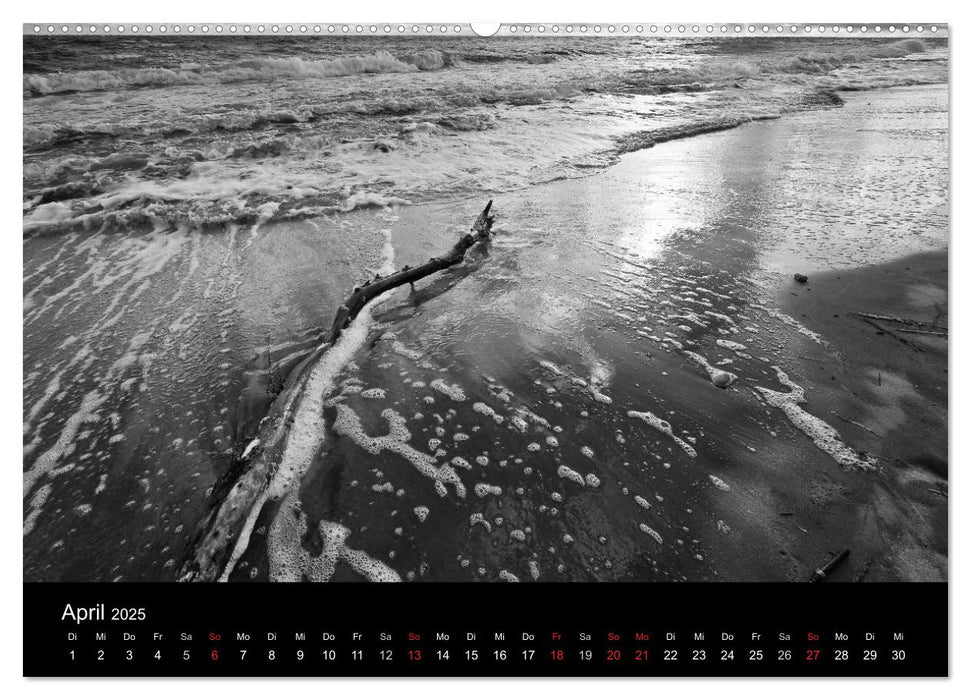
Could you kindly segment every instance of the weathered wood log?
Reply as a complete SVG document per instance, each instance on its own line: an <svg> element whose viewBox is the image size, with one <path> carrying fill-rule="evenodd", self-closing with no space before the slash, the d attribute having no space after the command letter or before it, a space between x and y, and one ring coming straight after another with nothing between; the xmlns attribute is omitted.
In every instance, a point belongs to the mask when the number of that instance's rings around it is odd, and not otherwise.
<svg viewBox="0 0 971 700"><path fill-rule="evenodd" d="M337 313L328 342L323 343L299 364L287 378L281 391L260 423L259 437L249 442L234 461L230 473L232 483L220 489L225 495L207 516L189 546L178 575L181 581L210 581L227 579L238 555L246 544L238 542L247 525L267 502L269 485L282 460L287 445L291 427L304 401L315 399L308 395L308 379L317 364L338 339L343 331L368 303L383 293L398 286L416 281L461 262L469 248L490 235L493 220L490 200L471 228L445 256L433 258L421 266L403 269L385 278L376 278L356 289Z"/></svg>
<svg viewBox="0 0 971 700"><path fill-rule="evenodd" d="M357 316L368 303L385 292L405 284L411 284L434 273L456 265L462 261L467 251L476 243L489 237L494 219L490 214L492 200L490 200L474 223L469 234L462 237L446 255L429 259L426 263L413 268L408 266L386 277L377 276L354 289L351 295L338 310L332 326L330 342L335 343L342 332Z"/></svg>

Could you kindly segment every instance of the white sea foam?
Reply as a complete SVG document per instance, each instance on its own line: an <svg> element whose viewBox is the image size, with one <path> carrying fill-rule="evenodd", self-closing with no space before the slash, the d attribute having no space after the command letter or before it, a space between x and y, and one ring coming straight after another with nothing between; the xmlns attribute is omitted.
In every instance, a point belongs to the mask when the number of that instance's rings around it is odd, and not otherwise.
<svg viewBox="0 0 971 700"><path fill-rule="evenodd" d="M877 464L873 457L853 449L843 442L839 434L834 428L817 417L800 408L806 401L803 388L797 385L777 366L773 366L779 382L789 388L789 392L779 392L761 387L755 387L770 405L783 411L793 425L812 439L813 443L844 467L867 470L877 469Z"/></svg>
<svg viewBox="0 0 971 700"><path fill-rule="evenodd" d="M352 359L354 355L365 343L372 323L371 309L380 301L382 297L363 310L341 335L335 345L329 348L309 371L289 430L284 452L268 484L252 507L241 529L228 562L220 577L220 581L226 581L247 548L256 520L268 500L278 501L295 489L312 463L325 438L326 426L323 415L325 398L335 389L337 375ZM357 415L352 413L358 431L363 434ZM268 553L272 563L275 555L271 548Z"/></svg>
<svg viewBox="0 0 971 700"><path fill-rule="evenodd" d="M561 478L572 481L580 486L585 486L586 483L582 475L565 465L560 465L557 469L557 473Z"/></svg>
<svg viewBox="0 0 971 700"><path fill-rule="evenodd" d="M638 527L643 533L648 535L658 542L658 544L663 544L663 540L660 534L656 531L647 525L643 523L639 523Z"/></svg>
<svg viewBox="0 0 971 700"><path fill-rule="evenodd" d="M500 496L502 493L502 489L497 486L484 483L477 483L474 488L474 491L479 498L484 498L488 496Z"/></svg>
<svg viewBox="0 0 971 700"><path fill-rule="evenodd" d="M344 561L357 573L372 582L401 582L400 576L390 567L362 551L351 548L345 543L351 531L337 523L323 521L319 522L319 531L323 544L321 554L315 557L302 547L301 540L307 529L306 516L297 506L295 493L291 493L282 501L279 513L271 525L268 537L268 545L271 552L269 578L273 582L298 582L305 579L316 582L325 582L331 580L338 561Z"/></svg>
<svg viewBox="0 0 971 700"><path fill-rule="evenodd" d="M473 513L470 517L469 521L470 523L470 528L478 524L481 525L490 533L492 532L492 526L490 522L486 519L482 513Z"/></svg>
<svg viewBox="0 0 971 700"><path fill-rule="evenodd" d="M466 490L454 469L447 465L438 465L433 457L409 445L411 434L406 425L406 419L393 409L389 408L382 411L381 415L389 425L389 434L381 436L368 436L364 430L359 417L351 408L339 402L335 407L337 413L333 426L336 433L350 438L358 445L371 454L379 454L384 451L389 451L397 454L407 460L419 473L434 482L453 485L458 496L464 497Z"/></svg>
<svg viewBox="0 0 971 700"><path fill-rule="evenodd" d="M672 438L684 451L689 457L693 458L697 456L697 452L692 446L682 439L674 434L670 423L649 412L628 411L627 416L640 419L660 432L665 434Z"/></svg>
<svg viewBox="0 0 971 700"><path fill-rule="evenodd" d="M329 60L311 61L296 57L277 58L269 57L244 59L228 65L208 67L185 64L178 69L164 68L126 68L118 70L94 70L41 74L24 74L23 87L26 92L41 94L106 90L128 87L151 87L274 80L290 78L316 79L339 77L366 73L407 72L442 69L446 64L445 54L432 49L425 50L398 58L387 51L381 50L369 55L343 57Z"/></svg>
<svg viewBox="0 0 971 700"><path fill-rule="evenodd" d="M760 309L764 311L771 317L781 321L785 324L793 328L798 332L816 343L825 347L829 347L829 343L818 334L812 331L790 316L778 310L759 304L752 303L750 307Z"/></svg>
<svg viewBox="0 0 971 700"><path fill-rule="evenodd" d="M462 402L466 400L466 396L463 390L457 385L450 385L443 380L439 378L434 380L430 384L432 388L446 396L452 400L458 402Z"/></svg>
<svg viewBox="0 0 971 700"><path fill-rule="evenodd" d="M684 354L705 369L714 385L720 388L724 388L735 382L739 378L733 373L721 370L711 365L706 358L698 353L685 350Z"/></svg>

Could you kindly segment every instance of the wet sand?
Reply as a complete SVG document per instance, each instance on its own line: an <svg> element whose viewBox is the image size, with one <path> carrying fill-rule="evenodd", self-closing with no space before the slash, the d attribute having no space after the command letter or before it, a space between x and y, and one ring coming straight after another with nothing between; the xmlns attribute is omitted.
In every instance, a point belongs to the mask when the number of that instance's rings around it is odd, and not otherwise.
<svg viewBox="0 0 971 700"><path fill-rule="evenodd" d="M848 549L866 553L865 562L894 571L904 579L946 579L948 466L947 420L948 416L948 253L943 251L910 256L889 263L813 276L804 286L794 282L782 294L779 307L831 341L838 354L822 362L808 346L800 357L800 371L817 389L814 399L816 414L836 416L835 426L858 448L879 455L886 468L874 484L842 485L853 490L844 513ZM885 319L917 321L909 323Z"/></svg>
<svg viewBox="0 0 971 700"><path fill-rule="evenodd" d="M463 266L375 306L367 340L342 373L325 411L327 429L318 452L294 495L265 508L233 579L300 579L313 573L295 562L335 557L329 538L339 524L343 544L383 562L409 580L805 580L842 548L852 552L833 580L935 580L946 576L946 352L941 336L917 336L907 344L845 314L852 310L924 320L947 317L943 256L901 257L946 246L946 131L942 88L927 87L852 96L843 109L800 115L631 153L604 174L496 196L496 238ZM403 208L391 231L396 267L415 264L448 247L479 211L482 201ZM362 573L339 561L331 578L358 578ZM737 378L725 389L712 380L721 371ZM791 281L794 270L811 275L805 287ZM448 468L445 485L429 474ZM898 167L870 167L884 157Z"/></svg>

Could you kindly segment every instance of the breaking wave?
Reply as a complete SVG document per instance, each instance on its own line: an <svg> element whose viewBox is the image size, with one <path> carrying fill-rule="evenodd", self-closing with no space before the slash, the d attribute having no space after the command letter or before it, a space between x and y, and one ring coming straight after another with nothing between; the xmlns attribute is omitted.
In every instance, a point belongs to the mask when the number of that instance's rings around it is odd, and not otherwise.
<svg viewBox="0 0 971 700"><path fill-rule="evenodd" d="M23 75L23 87L25 95L42 95L66 92L84 92L128 88L254 81L288 78L295 79L307 79L339 77L371 73L402 73L443 69L452 64L451 58L444 52L432 48L398 57L383 49L370 55L343 57L329 60L309 61L298 57L249 59L218 67L203 67L196 64L182 64L178 69L154 67Z"/></svg>

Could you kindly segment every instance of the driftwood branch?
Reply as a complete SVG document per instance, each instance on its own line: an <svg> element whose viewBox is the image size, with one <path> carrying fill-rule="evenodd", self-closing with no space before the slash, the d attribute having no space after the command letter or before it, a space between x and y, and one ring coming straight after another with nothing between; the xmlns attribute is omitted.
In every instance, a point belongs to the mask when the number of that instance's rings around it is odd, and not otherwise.
<svg viewBox="0 0 971 700"><path fill-rule="evenodd" d="M456 265L462 261L467 251L476 243L489 237L494 219L490 214L493 201L490 200L473 225L469 234L464 235L446 255L431 258L425 263L413 268L408 266L386 277L377 276L354 289L351 295L338 310L332 326L330 342L335 343L343 331L357 316L368 303L388 290L407 284L411 284L434 273Z"/></svg>
<svg viewBox="0 0 971 700"><path fill-rule="evenodd" d="M863 429L877 437L882 439L883 437L871 429L864 425L860 423L847 418L841 415L835 411L830 411L830 413L836 416L836 417L849 424L851 424Z"/></svg>
<svg viewBox="0 0 971 700"><path fill-rule="evenodd" d="M328 341L321 344L290 373L266 415L260 422L259 437L251 441L233 465L229 477L233 482L223 485L224 496L209 514L191 543L179 572L179 579L183 581L211 581L228 578L230 566L238 540L250 515L266 503L268 486L282 458L288 442L291 426L304 401L315 399L308 396L308 379L312 369L339 338L342 332L368 303L384 292L407 283L412 283L436 272L458 264L474 244L489 237L493 221L490 200L471 228L445 256L433 258L416 268L405 268L385 278L377 277L356 289L338 311Z"/></svg>
<svg viewBox="0 0 971 700"><path fill-rule="evenodd" d="M903 333L927 335L943 337L948 337L948 332L946 331L942 332L929 330L917 329L909 329L897 328L897 332Z"/></svg>

